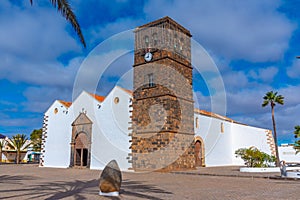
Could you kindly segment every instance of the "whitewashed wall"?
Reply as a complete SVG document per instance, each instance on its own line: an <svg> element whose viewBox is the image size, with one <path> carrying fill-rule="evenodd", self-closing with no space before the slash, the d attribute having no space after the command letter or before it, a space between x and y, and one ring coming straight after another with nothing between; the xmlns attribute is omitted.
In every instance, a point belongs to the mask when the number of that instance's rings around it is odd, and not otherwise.
<svg viewBox="0 0 300 200"><path fill-rule="evenodd" d="M102 104L100 109L97 108L96 118L92 120L94 121L93 128L95 127L95 130L93 129L91 169L103 169L108 162L114 159L118 162L120 169L124 170L128 170L132 165L128 163L127 157L130 152L129 148L130 144L129 142L130 138L128 135L129 131L128 130L130 118L129 107L131 95L126 92L122 89L116 86L108 95L105 100ZM115 98L119 99L119 103L115 103Z"/></svg>
<svg viewBox="0 0 300 200"><path fill-rule="evenodd" d="M244 164L243 160L235 157L235 151L240 148L247 148L253 146L266 153L271 154L271 150L269 145L267 142L267 130L263 129L235 123L199 114L195 114L195 123L197 117L199 120L199 128L195 127L196 136L199 135L203 139L205 147L205 162L206 166L214 166L237 165L242 165ZM221 131L222 122L223 124L223 134Z"/></svg>
<svg viewBox="0 0 300 200"><path fill-rule="evenodd" d="M231 134L231 130L230 123L227 123L222 120L206 116L205 115L195 114L195 121L197 116L199 120L199 128L195 128L196 136L198 135L203 139L205 147L205 162L206 166L232 165L232 151L231 144L232 146ZM222 122L223 124L223 134L221 131Z"/></svg>
<svg viewBox="0 0 300 200"><path fill-rule="evenodd" d="M71 133L72 127L71 129L71 124L73 119L70 112L66 113L67 108L62 104L58 101L55 101L45 113L48 117L47 136L44 149L45 150L44 155L44 167L58 167L65 168L69 167L70 159L70 151ZM54 109L57 108L58 112L55 114Z"/></svg>
<svg viewBox="0 0 300 200"><path fill-rule="evenodd" d="M278 150L279 152L279 156L280 160L283 160L287 162L295 162L300 163L300 153L296 154L296 152L294 148L292 147L294 146L279 146Z"/></svg>
<svg viewBox="0 0 300 200"><path fill-rule="evenodd" d="M233 154L237 149L242 148L248 148L252 146L253 146L266 153L270 155L271 155L271 149L269 143L268 145L267 136L267 130L265 129L249 126L240 124L232 123L232 129L231 127L232 133L232 140L233 140L232 144L232 148ZM233 164L236 165L243 165L244 163L242 159L240 158L236 158L234 155L233 160Z"/></svg>
<svg viewBox="0 0 300 200"><path fill-rule="evenodd" d="M70 146L72 130L71 124L78 116L82 112L86 112L87 117L93 122L92 129L91 160L90 169L103 169L107 163L113 159L117 160L119 165L122 170L127 170L132 167L128 162L127 157L130 152L129 131L130 114L129 109L131 95L121 88L115 87L107 96L103 102L99 102L87 92L82 92L69 108L67 115L64 111L68 109L57 100L54 102L45 114L48 116L47 138L46 138L44 158L44 166L49 167L69 167L70 161ZM240 158L236 158L234 153L236 149L253 146L271 155L271 149L267 142L267 134L265 129L258 128L230 122L200 114L195 113L194 117L199 119L199 127L195 127L195 133L203 139L205 148L205 162L206 166L240 165L244 163ZM58 108L58 113L54 113L54 108ZM115 98L120 99L116 104Z"/></svg>
<svg viewBox="0 0 300 200"><path fill-rule="evenodd" d="M69 167L70 161L70 145L72 133L72 127L71 125L81 112L85 112L88 118L93 122L92 127L91 161L90 166L91 169L103 169L110 160L115 159L122 170L127 170L132 167L128 162L127 158L130 151L129 146L130 146L128 132L129 123L130 119L129 114L130 95L122 89L116 86L105 99L102 103L98 101L88 93L84 91L80 94L69 108L67 114L62 112L67 109L59 101L55 101L45 114L48 116L47 136L45 145L44 162L44 167ZM117 96L119 98L119 102L115 104L114 100ZM58 108L58 113L54 113L54 108Z"/></svg>

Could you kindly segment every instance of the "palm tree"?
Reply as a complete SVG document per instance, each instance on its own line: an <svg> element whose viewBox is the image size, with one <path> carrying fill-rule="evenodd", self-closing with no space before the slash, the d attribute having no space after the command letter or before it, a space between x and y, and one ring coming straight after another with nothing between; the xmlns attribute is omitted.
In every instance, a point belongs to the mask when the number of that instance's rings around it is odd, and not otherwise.
<svg viewBox="0 0 300 200"><path fill-rule="evenodd" d="M276 166L279 167L279 156L278 147L277 138L276 127L274 113L274 108L276 104L277 103L283 105L284 103L284 97L281 95L277 95L277 92L269 91L271 92L267 92L266 94L263 98L264 100L262 104L262 107L268 106L269 102L271 107L272 113L273 130L274 132L275 147L276 153Z"/></svg>
<svg viewBox="0 0 300 200"><path fill-rule="evenodd" d="M20 161L21 151L26 149L32 144L27 142L28 140L27 136L24 134L18 134L14 136L11 137L13 138L8 140L10 140L10 146L11 146L15 149L17 153L16 156L16 162L18 165Z"/></svg>
<svg viewBox="0 0 300 200"><path fill-rule="evenodd" d="M2 150L5 146L6 145L6 141L5 138L1 140L0 143L0 163L2 163Z"/></svg>
<svg viewBox="0 0 300 200"><path fill-rule="evenodd" d="M300 138L300 126L298 125L294 127L295 131L294 130L295 138ZM300 140L298 140L295 142L294 149L296 150L296 154L300 152Z"/></svg>
<svg viewBox="0 0 300 200"><path fill-rule="evenodd" d="M71 7L68 1L69 0L49 0L52 5L56 8L57 6L57 10L60 11L61 15L70 23L76 32L80 40L84 47L86 47L86 44L79 24L74 13L73 12ZM31 5L33 4L33 0L30 0Z"/></svg>

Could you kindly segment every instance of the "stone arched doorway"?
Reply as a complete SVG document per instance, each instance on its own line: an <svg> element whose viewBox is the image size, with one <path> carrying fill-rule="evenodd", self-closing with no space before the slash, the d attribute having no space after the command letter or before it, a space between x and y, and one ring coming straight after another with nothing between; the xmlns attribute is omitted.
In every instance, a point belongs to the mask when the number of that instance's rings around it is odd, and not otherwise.
<svg viewBox="0 0 300 200"><path fill-rule="evenodd" d="M84 167L89 168L90 166L91 150L92 123L90 119L86 116L86 113L80 113L78 117L76 119L72 124L72 131L71 150L70 163L70 167Z"/></svg>
<svg viewBox="0 0 300 200"><path fill-rule="evenodd" d="M89 154L88 142L87 138L86 133L82 132L77 135L75 139L74 150L75 150L74 155L74 165L77 166L83 167L87 167L88 163L88 152Z"/></svg>
<svg viewBox="0 0 300 200"><path fill-rule="evenodd" d="M205 165L205 154L204 145L203 141L201 137L197 136L196 138L195 136L195 163L196 167L204 167Z"/></svg>

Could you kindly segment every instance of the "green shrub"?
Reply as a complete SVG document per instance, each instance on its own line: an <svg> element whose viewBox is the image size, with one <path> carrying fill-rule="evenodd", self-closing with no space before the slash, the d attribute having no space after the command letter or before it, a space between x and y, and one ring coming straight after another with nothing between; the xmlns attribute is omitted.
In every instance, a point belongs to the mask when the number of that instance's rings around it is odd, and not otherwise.
<svg viewBox="0 0 300 200"><path fill-rule="evenodd" d="M255 147L252 147L248 148L241 148L235 151L236 157L241 157L244 161L246 166L249 167L265 167L274 166L275 160L276 162L276 158L275 156L271 156L266 153L260 151Z"/></svg>

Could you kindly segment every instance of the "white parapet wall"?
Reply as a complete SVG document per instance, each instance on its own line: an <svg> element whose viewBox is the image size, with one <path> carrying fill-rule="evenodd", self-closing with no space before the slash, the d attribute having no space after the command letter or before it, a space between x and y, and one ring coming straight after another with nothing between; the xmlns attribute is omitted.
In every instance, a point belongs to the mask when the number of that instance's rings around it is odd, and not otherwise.
<svg viewBox="0 0 300 200"><path fill-rule="evenodd" d="M268 173L269 172L280 172L280 168L278 167L268 167L264 168L250 167L241 167L240 170L240 172L258 173L264 172ZM297 171L300 170L300 167L287 167L286 170L289 171L294 171L296 174L296 170ZM297 172L299 175L300 173L300 172ZM287 173L289 173L288 171Z"/></svg>

